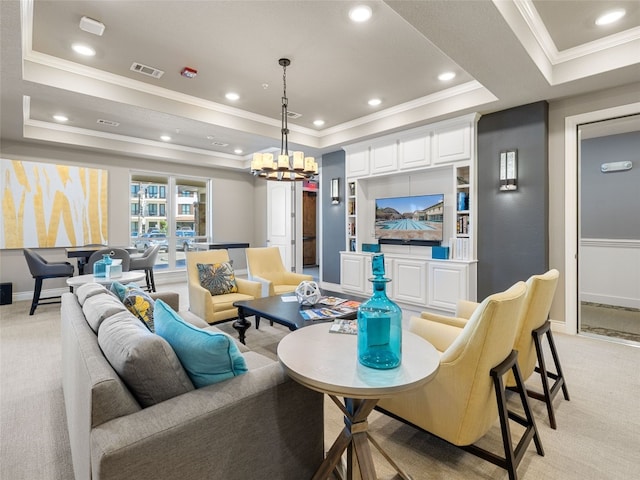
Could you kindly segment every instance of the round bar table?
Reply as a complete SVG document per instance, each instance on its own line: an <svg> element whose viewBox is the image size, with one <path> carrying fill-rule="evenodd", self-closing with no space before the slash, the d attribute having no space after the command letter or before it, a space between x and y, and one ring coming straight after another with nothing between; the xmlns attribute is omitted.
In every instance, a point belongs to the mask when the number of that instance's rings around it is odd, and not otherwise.
<svg viewBox="0 0 640 480"><path fill-rule="evenodd" d="M122 283L127 283L140 281L145 279L145 271L134 271L122 272L122 275L115 277L96 277L92 274L88 274L69 277L66 281L67 285L73 289L74 288L89 283L98 283L106 286L110 286L115 281Z"/></svg>
<svg viewBox="0 0 640 480"><path fill-rule="evenodd" d="M330 324L323 323L303 328L291 333L282 339L278 346L278 357L288 374L299 383L311 389L327 394L342 411L345 418L345 427L337 438L312 480L325 480L340 462L343 452L347 449L347 478L351 479L359 472L359 478L368 480L377 478L369 444L373 444L404 480L410 480L410 476L399 468L368 432L367 418L380 398L394 395L424 385L433 378L439 367L439 354L433 346L421 337L408 331L403 331L401 365L393 369L385 370L373 369L360 364L357 358L357 335L329 333ZM336 397L343 397L344 403Z"/></svg>

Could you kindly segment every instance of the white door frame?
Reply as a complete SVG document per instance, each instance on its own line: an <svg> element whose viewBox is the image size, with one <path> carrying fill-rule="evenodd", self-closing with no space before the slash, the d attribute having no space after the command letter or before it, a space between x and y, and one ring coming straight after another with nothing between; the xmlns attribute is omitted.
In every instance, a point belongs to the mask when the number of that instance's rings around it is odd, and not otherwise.
<svg viewBox="0 0 640 480"><path fill-rule="evenodd" d="M579 300L578 279L578 167L579 160L578 155L579 148L577 130L579 125L592 122L607 120L613 118L640 113L640 102L631 104L565 117L565 238L565 265L564 269L565 279L565 332L569 334L578 334L578 304Z"/></svg>

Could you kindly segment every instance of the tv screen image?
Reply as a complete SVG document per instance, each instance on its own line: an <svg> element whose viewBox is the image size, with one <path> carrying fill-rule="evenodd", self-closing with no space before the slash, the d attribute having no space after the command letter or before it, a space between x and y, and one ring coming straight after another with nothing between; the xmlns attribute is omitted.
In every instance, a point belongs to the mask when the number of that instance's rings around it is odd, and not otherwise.
<svg viewBox="0 0 640 480"><path fill-rule="evenodd" d="M375 228L375 236L383 243L408 243L438 245L443 241L444 194L430 194L376 199Z"/></svg>

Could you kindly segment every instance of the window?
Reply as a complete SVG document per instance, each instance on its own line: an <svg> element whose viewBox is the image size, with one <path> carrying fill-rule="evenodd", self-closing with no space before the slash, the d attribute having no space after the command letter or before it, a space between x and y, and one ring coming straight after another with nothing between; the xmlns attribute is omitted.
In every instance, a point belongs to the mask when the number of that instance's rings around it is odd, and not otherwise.
<svg viewBox="0 0 640 480"><path fill-rule="evenodd" d="M186 252L195 248L195 243L207 241L210 235L208 228L209 219L206 207L209 195L208 189L209 179L179 177L146 172L133 172L131 176L130 189L132 197L130 204L131 246L143 251L145 242L150 234L166 234L166 250L158 256L156 265L165 271L185 268Z"/></svg>

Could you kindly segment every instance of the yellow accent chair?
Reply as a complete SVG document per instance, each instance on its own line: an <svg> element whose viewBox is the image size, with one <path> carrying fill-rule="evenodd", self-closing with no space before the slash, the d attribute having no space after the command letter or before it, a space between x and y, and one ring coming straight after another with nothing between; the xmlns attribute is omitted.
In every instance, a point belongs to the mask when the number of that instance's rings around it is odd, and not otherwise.
<svg viewBox="0 0 640 480"><path fill-rule="evenodd" d="M313 277L310 275L294 273L286 270L281 257L280 251L278 247L260 247L256 248L246 248L246 254L248 273L248 279L259 282L263 285L262 290L263 296L271 296L294 292L297 286L303 281L312 281Z"/></svg>
<svg viewBox="0 0 640 480"><path fill-rule="evenodd" d="M201 285L197 264L209 264L230 263L228 251L223 249L218 250L196 251L186 253L186 258L188 282L189 307L190 311L210 324L213 324L238 317L237 308L233 306L234 301L251 300L261 297L261 287L260 283L241 278L234 278L237 285L237 292L214 295Z"/></svg>
<svg viewBox="0 0 640 480"><path fill-rule="evenodd" d="M411 317L409 330L423 337L441 351L440 366L435 378L424 386L399 395L380 400L377 409L395 418L424 430L468 451L508 471L510 480L517 479L517 467L533 438L539 456L544 453L517 364L517 353L513 350L520 314L527 288L524 282L518 282L506 291L489 296L474 311L462 329L452 325L438 324L435 332L430 328L435 324L421 317ZM504 453L503 457L474 445L479 440L495 425L497 419L500 424ZM509 371L513 372L520 389L519 399L524 416L507 407L504 378ZM512 442L510 420L524 427L524 431L515 449ZM449 334L441 338L441 334L449 329L459 332L457 336Z"/></svg>
<svg viewBox="0 0 640 480"><path fill-rule="evenodd" d="M519 327L513 348L518 352L518 362L522 376L525 381L535 372L540 375L542 392L526 389L529 397L545 402L551 428L556 430L557 426L553 405L553 400L562 388L565 400L570 400L568 391L553 338L548 317L556 289L559 277L559 270L553 269L543 274L531 276L527 281L527 292L519 321ZM462 300L458 300L457 305L456 317L452 318L426 312L422 312L422 318L431 322L430 328L443 330L442 325L454 325L463 328L465 324L478 306L478 303ZM545 336L553 359L555 372L549 371L545 361L543 343ZM514 376L510 374L506 380L507 387L512 389L516 387ZM445 329L450 340L459 334L460 330L450 329Z"/></svg>

